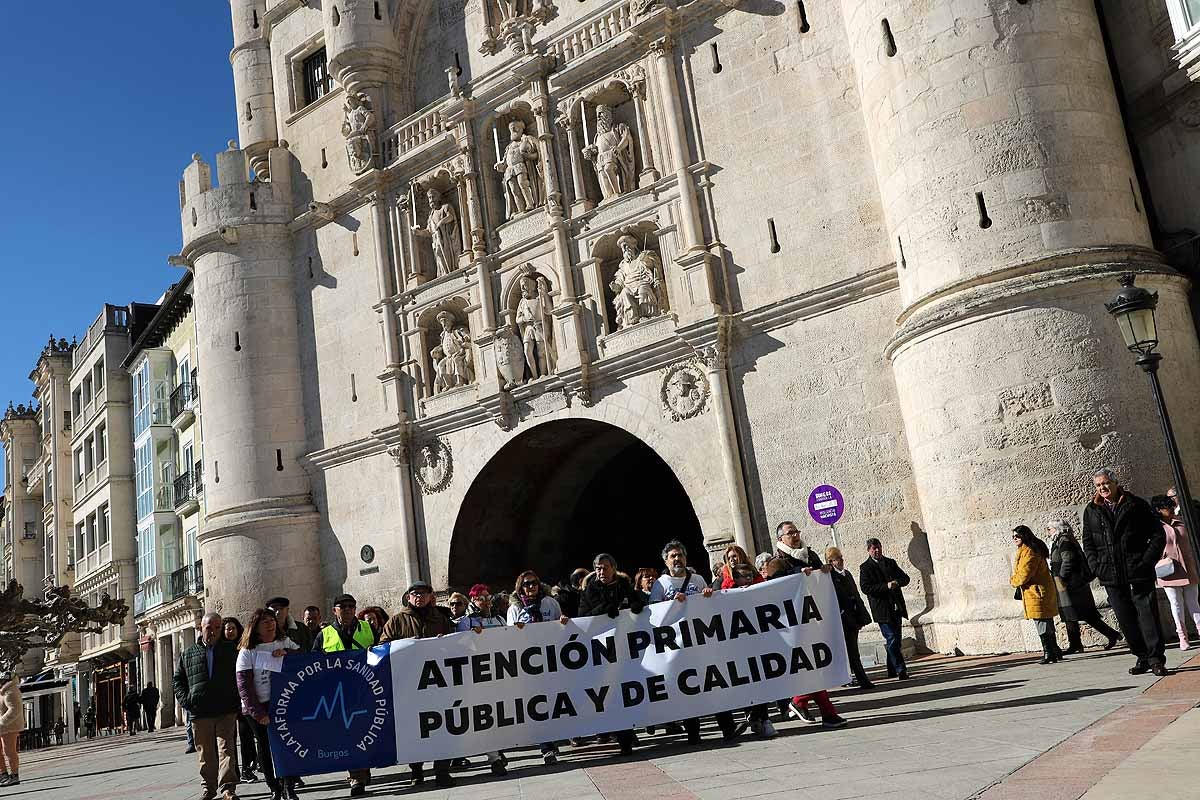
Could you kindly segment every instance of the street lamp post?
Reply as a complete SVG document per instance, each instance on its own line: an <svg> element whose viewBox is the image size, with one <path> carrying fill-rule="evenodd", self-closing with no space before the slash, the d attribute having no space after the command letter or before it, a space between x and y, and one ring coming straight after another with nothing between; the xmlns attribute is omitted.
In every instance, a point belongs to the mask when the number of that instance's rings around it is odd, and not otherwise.
<svg viewBox="0 0 1200 800"><path fill-rule="evenodd" d="M1158 370L1162 357L1156 350L1159 342L1154 313L1158 302L1158 294L1134 285L1135 275L1130 272L1120 276L1121 289L1113 300L1106 304L1106 308L1116 321L1129 350L1138 356L1136 364L1148 374L1166 445L1168 457L1175 483L1181 513L1191 541L1193 552L1200 554L1200 533L1195 524L1195 512L1189 487L1158 377Z"/></svg>

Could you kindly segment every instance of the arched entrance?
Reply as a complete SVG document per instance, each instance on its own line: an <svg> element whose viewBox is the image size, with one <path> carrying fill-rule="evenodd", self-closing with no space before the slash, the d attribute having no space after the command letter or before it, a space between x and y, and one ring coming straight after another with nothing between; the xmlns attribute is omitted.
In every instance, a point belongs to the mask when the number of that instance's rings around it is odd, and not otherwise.
<svg viewBox="0 0 1200 800"><path fill-rule="evenodd" d="M579 566L590 566L595 553L612 552L623 571L631 574L641 567L661 568L660 547L675 537L687 545L691 567L706 578L710 571L699 522L690 500L670 467L647 444L621 428L593 420L572 419L547 422L515 437L489 460L468 491L458 514L451 542L448 573L450 586L460 590L482 580L495 588L510 588L517 573L527 568L536 569L546 582L558 582Z"/></svg>

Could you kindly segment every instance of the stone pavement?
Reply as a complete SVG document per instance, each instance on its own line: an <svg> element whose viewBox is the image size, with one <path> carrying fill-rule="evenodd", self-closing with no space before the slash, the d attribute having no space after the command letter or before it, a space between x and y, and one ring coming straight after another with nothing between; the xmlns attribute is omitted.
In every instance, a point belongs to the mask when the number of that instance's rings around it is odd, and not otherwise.
<svg viewBox="0 0 1200 800"><path fill-rule="evenodd" d="M631 760L617 758L614 746L564 747L562 763L551 769L543 766L535 749L511 754L509 777L493 779L479 757L473 770L458 773L459 785L449 791L411 788L406 767L377 771L371 794L376 797L415 796L437 800L498 800L532 798L560 800L731 800L750 797L780 800L840 800L844 798L960 800L1073 799L1099 800L1195 796L1200 777L1200 743L1200 711L1191 710L1200 700L1200 656L1173 677L1129 676L1130 655L1119 650L1074 656L1061 665L1041 666L1030 656L927 658L916 662L909 682L886 681L872 693L837 692L834 699L852 726L833 732L795 722L779 725L780 736L767 742L746 737L737 747L723 747L710 727L703 748L689 748L670 736L649 737ZM22 763L23 784L0 795L41 800L191 799L199 796L194 757L183 755L183 734L171 729L151 735L116 737L29 753ZM346 796L345 781L335 776L310 777L300 796L313 800ZM262 782L239 787L239 796L248 800L269 796ZM1189 655L1170 650L1168 663L1175 668Z"/></svg>

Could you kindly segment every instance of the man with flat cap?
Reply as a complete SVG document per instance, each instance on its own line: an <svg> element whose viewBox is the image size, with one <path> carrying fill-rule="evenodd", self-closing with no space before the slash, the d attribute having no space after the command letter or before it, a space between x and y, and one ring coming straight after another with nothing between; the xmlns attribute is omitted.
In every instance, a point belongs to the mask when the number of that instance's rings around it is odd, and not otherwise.
<svg viewBox="0 0 1200 800"><path fill-rule="evenodd" d="M333 599L333 614L334 622L321 630L320 636L313 646L313 651L328 653L351 650L368 649L377 643L375 634L368 621L357 619L356 614L357 605L354 597L348 594L342 594ZM350 797L364 796L371 779L370 769L349 771Z"/></svg>
<svg viewBox="0 0 1200 800"><path fill-rule="evenodd" d="M277 624L277 638L286 637L299 646L300 652L310 652L313 648L313 634L306 625L300 624L290 616L290 602L288 598L280 596L267 600L266 607L275 612Z"/></svg>
<svg viewBox="0 0 1200 800"><path fill-rule="evenodd" d="M404 596L402 609L387 620L380 638L381 643L410 638L417 639L430 638L456 632L456 628L447 610L436 605L432 585L423 581L416 581L409 587ZM450 760L439 760L434 762L435 781L438 788L447 788L454 785L454 779L450 775ZM410 764L414 785L422 784L424 777L424 765L420 763Z"/></svg>

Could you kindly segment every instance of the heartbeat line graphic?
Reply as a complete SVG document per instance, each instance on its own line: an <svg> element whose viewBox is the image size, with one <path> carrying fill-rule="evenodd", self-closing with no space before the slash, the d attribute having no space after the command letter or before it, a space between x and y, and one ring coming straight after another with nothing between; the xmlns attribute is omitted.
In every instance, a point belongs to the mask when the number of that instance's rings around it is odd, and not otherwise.
<svg viewBox="0 0 1200 800"><path fill-rule="evenodd" d="M343 686L339 683L331 699L327 701L325 697L320 698L314 711L311 715L303 717L303 721L312 721L318 719L324 712L324 719L329 720L333 719L335 708L339 711L346 730L349 730L353 721L356 716L369 713L366 709L348 713L344 701Z"/></svg>

